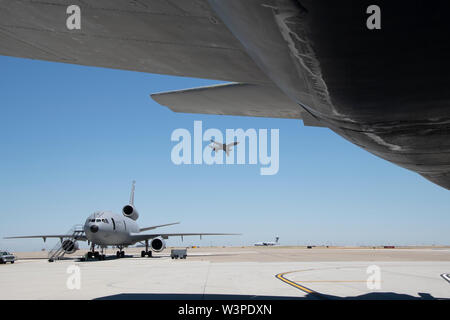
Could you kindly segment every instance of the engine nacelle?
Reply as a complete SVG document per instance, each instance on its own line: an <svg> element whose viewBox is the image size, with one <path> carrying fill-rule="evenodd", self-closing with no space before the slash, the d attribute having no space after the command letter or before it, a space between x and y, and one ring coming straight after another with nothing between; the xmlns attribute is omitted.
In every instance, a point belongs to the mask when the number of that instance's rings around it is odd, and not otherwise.
<svg viewBox="0 0 450 320"><path fill-rule="evenodd" d="M122 211L124 216L130 218L134 220L137 220L139 216L139 215L138 211L131 205L129 204L124 206Z"/></svg>
<svg viewBox="0 0 450 320"><path fill-rule="evenodd" d="M152 239L150 243L150 246L153 251L158 252L159 252L165 249L166 246L165 241L162 237L157 237L153 239Z"/></svg>
<svg viewBox="0 0 450 320"><path fill-rule="evenodd" d="M72 254L79 250L79 246L77 241L67 239L63 241L61 245L62 248L66 254Z"/></svg>

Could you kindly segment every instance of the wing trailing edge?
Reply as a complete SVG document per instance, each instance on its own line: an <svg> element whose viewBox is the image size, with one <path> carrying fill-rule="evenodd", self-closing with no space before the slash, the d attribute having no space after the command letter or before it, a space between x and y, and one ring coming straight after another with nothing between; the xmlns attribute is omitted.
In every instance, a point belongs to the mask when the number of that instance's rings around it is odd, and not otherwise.
<svg viewBox="0 0 450 320"><path fill-rule="evenodd" d="M180 224L180 222L174 222L176 223L172 223L160 225L152 226L150 227L140 228L140 232L151 230L162 227L169 226L177 224Z"/></svg>
<svg viewBox="0 0 450 320"><path fill-rule="evenodd" d="M158 103L167 107L174 112L187 113L241 116L294 119L302 119L305 125L312 126L325 126L310 115L299 105L290 99L277 87L273 85L262 85L243 83L228 83L204 87L152 94L151 97Z"/></svg>

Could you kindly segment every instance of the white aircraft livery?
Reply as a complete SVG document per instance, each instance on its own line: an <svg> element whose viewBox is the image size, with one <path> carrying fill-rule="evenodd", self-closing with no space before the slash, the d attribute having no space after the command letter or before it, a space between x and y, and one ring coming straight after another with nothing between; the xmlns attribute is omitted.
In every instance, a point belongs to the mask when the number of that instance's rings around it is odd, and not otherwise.
<svg viewBox="0 0 450 320"><path fill-rule="evenodd" d="M95 257L100 260L104 260L105 256L102 252L109 246L114 246L120 250L115 253L118 258L126 256L122 248L140 242L145 242L145 251L141 251L141 257L152 257L152 251L157 252L161 251L166 247L165 240L171 237L179 236L182 237L186 236L221 235L239 235L234 233L143 233L143 232L170 225L179 224L179 222L140 228L136 221L140 215L134 205L135 180L133 181L129 204L125 205L122 210L122 215L113 213L108 211L101 211L91 214L86 220L82 229L75 229L67 234L57 235L41 235L23 236L5 237L5 239L30 238L43 238L44 242L47 238L60 238L60 243L54 251L49 253L49 261L51 262L65 254L74 254L79 248L78 241L89 241L91 248L87 258ZM95 251L96 246L101 248L101 252Z"/></svg>
<svg viewBox="0 0 450 320"><path fill-rule="evenodd" d="M279 237L276 237L275 240L275 242L258 242L253 245L257 246L273 246L278 245Z"/></svg>

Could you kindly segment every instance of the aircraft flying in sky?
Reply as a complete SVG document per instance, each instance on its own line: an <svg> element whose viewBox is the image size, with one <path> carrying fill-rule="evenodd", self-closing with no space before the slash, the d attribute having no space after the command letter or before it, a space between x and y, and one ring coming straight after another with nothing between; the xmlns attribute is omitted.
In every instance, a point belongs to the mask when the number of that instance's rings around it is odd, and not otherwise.
<svg viewBox="0 0 450 320"><path fill-rule="evenodd" d="M375 6L372 0L319 1L315 0L158 0L136 1L106 0L73 0L69 4L62 0L43 1L0 1L0 16L2 23L0 34L0 55L152 73L228 81L220 85L152 94L154 100L176 112L292 119L301 119L305 126L325 127L366 151L416 173L438 185L450 190L450 89L450 41L446 41L450 32L449 1L433 1L432 5L422 0L377 0Z"/></svg>
<svg viewBox="0 0 450 320"><path fill-rule="evenodd" d="M229 152L231 151L233 146L235 146L240 143L236 141L228 144L222 144L217 142L212 139L211 140L212 145L210 145L214 152L217 152L221 150L225 151L226 155L229 156Z"/></svg>
<svg viewBox="0 0 450 320"><path fill-rule="evenodd" d="M118 248L116 255L119 258L125 255L123 248L139 242L145 242L145 251L140 252L142 257L152 257L152 251L159 252L163 250L166 246L165 240L171 237L198 236L213 235L239 235L235 233L143 233L157 228L178 224L179 222L140 228L136 221L140 215L134 205L135 182L133 181L129 204L125 205L122 210L122 214L117 214L107 211L103 211L95 212L86 219L84 226L80 229L75 228L72 233L67 234L53 235L48 234L44 235L21 236L5 237L5 239L32 238L43 238L44 242L47 238L60 238L60 243L49 255L49 260L52 261L65 254L74 254L79 248L78 241L88 241L91 249L87 256L90 258L95 257L102 261L105 257L103 252L109 245ZM96 246L101 248L101 252L95 251Z"/></svg>

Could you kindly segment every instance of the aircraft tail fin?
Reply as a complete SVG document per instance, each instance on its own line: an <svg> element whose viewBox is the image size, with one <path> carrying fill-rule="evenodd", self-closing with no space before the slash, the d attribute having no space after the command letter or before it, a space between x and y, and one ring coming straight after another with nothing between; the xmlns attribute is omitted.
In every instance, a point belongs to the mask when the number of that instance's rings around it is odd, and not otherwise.
<svg viewBox="0 0 450 320"><path fill-rule="evenodd" d="M133 206L134 206L134 201L135 185L136 181L133 180L132 185L130 197L130 200L129 204Z"/></svg>
<svg viewBox="0 0 450 320"><path fill-rule="evenodd" d="M278 243L279 239L278 235L275 239L275 243Z"/></svg>

